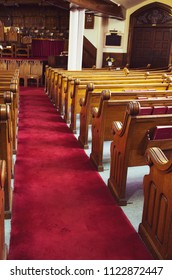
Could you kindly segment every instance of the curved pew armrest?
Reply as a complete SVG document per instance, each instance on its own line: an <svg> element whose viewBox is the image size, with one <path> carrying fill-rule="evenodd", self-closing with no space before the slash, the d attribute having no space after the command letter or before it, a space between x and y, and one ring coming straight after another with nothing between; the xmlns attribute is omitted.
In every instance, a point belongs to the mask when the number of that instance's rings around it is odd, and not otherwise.
<svg viewBox="0 0 172 280"><path fill-rule="evenodd" d="M91 111L92 115L93 118L98 117L98 113L99 111L98 107L93 107Z"/></svg>
<svg viewBox="0 0 172 280"><path fill-rule="evenodd" d="M168 160L163 151L158 147L151 147L153 148L148 148L145 153L145 155L148 165L151 166L154 164L159 170L168 172L172 170L172 161Z"/></svg>
<svg viewBox="0 0 172 280"><path fill-rule="evenodd" d="M4 189L5 180L6 176L6 161L4 160L0 160L0 188Z"/></svg>
<svg viewBox="0 0 172 280"><path fill-rule="evenodd" d="M80 101L79 102L81 107L85 105L85 98L80 98Z"/></svg>
<svg viewBox="0 0 172 280"><path fill-rule="evenodd" d="M127 124L128 118L131 116L137 116L139 114L140 110L140 103L137 101L130 101L127 106L127 108L123 123L122 123L119 121L114 121L112 124L112 131L114 135L117 134L120 136L124 136L122 135L126 132L125 131Z"/></svg>
<svg viewBox="0 0 172 280"><path fill-rule="evenodd" d="M114 121L112 124L112 133L115 135L116 134L120 135L122 130L123 126L122 122L118 121Z"/></svg>

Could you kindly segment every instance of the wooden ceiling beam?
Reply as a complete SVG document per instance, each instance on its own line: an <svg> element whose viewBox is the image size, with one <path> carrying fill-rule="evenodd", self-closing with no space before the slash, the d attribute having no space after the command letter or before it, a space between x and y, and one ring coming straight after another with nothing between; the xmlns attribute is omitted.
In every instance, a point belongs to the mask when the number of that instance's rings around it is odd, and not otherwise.
<svg viewBox="0 0 172 280"><path fill-rule="evenodd" d="M98 0L71 0L67 2L69 2L72 4L74 4L82 8L87 9L91 11L116 18L123 20L124 20L124 16L122 7L115 4L110 1L109 0L109 5L107 2Z"/></svg>
<svg viewBox="0 0 172 280"><path fill-rule="evenodd" d="M0 5L9 6L26 5L34 5L45 6L51 6L58 7L64 9L69 10L69 2L64 0L0 0Z"/></svg>
<svg viewBox="0 0 172 280"><path fill-rule="evenodd" d="M114 3L109 0L0 0L0 5L8 6L29 5L51 6L64 9L69 10L72 4L77 6L78 7L83 8L89 11L91 11L98 15L112 17L122 20L124 20L125 14L125 12L123 8Z"/></svg>

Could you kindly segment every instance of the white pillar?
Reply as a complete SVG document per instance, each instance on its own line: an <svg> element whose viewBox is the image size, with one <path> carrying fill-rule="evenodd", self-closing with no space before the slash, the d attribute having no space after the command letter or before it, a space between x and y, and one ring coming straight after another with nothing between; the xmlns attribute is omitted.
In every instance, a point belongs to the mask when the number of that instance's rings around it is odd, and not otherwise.
<svg viewBox="0 0 172 280"><path fill-rule="evenodd" d="M75 7L70 9L70 17L69 36L68 55L68 70L80 70L82 69L82 65L83 45L84 26L85 18L85 10L83 9L79 9Z"/></svg>
<svg viewBox="0 0 172 280"><path fill-rule="evenodd" d="M102 67L103 59L103 55L104 41L105 33L107 26L107 19L105 18L100 17L98 20L97 31L97 40L99 43L97 49L96 67L96 68L100 68Z"/></svg>

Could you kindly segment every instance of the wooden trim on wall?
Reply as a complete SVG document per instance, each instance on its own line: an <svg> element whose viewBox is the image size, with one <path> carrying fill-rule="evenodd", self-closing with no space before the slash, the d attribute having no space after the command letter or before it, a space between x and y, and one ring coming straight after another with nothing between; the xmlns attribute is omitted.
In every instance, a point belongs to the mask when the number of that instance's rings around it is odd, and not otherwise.
<svg viewBox="0 0 172 280"><path fill-rule="evenodd" d="M127 59L126 61L127 54L125 53L111 53L113 52L108 53L110 52L106 53L104 51L103 56L103 63L102 67L107 67L107 63L106 58L109 56L115 59L114 64L113 62L113 66L119 68L117 67L122 68L127 65L126 64Z"/></svg>

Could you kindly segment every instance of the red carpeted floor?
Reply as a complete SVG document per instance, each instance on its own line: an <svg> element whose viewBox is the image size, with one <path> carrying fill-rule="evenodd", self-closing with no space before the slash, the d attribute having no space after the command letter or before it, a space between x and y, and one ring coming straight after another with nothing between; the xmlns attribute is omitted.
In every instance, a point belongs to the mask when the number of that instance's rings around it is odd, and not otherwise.
<svg viewBox="0 0 172 280"><path fill-rule="evenodd" d="M20 105L17 158L15 166L15 182L13 200L12 225L9 255L9 260L66 260L80 260L127 259L150 259L152 258L132 226L120 208L115 203L109 191L99 175L91 164L89 159L72 133L44 93L43 89L31 88L22 88L20 95Z"/></svg>

